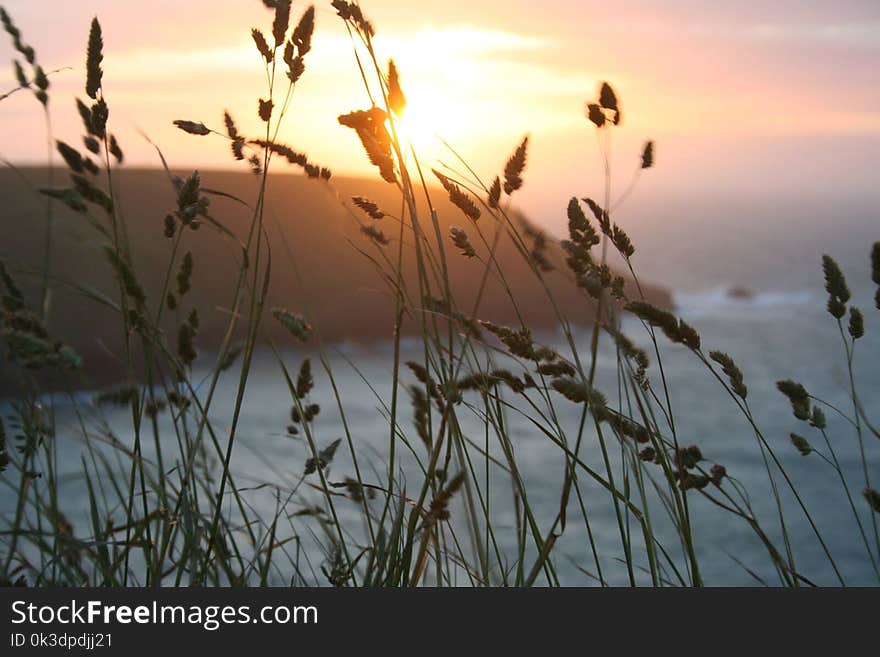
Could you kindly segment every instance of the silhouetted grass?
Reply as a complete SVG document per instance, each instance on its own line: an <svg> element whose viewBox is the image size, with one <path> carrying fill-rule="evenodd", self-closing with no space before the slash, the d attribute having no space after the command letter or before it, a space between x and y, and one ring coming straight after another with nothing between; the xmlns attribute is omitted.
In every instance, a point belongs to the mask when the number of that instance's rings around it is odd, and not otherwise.
<svg viewBox="0 0 880 657"><path fill-rule="evenodd" d="M160 294L148 294L139 277L114 177L124 152L112 132L111 99L102 74L103 46L100 23L93 20L87 46L85 99L76 101L83 127L82 146L56 142L71 183L41 189L47 208L40 298L28 299L16 281L20 273L2 264L2 333L10 363L27 383L0 429L0 465L11 511L2 517L2 579L37 585L255 585L414 586L425 585L523 586L563 584L554 547L564 533L583 535L585 560L575 566L599 584L632 584L698 586L704 584L692 507L706 502L762 544L764 563L743 566L762 583L796 586L815 584L800 568L790 528L807 524L824 553L832 582L846 583L822 532L785 468L788 459L815 456L815 474L839 482L859 531L853 538L878 579L880 493L875 490L865 441L880 438L859 397L853 370L865 323L834 260L823 257L829 312L840 328L852 409L834 409L792 380L778 383L805 429L785 455L764 435L749 406L747 381L731 355L711 348L690 324L646 299L634 267L638 251L614 214L633 188L613 199L610 145L625 116L612 85L601 83L597 99L586 104L584 129L597 131L606 184L599 196L567 200L568 237L560 243L511 211L511 198L525 183L529 140L523 138L499 173L482 178L450 148L455 167L429 172L396 129L406 110L405 79L374 50L374 29L357 3L332 2L351 38L367 101L338 118L398 198L398 207L384 207L365 197L344 198L335 191L331 170L277 139L292 110L293 89L307 71L316 14L311 6L292 24L289 0L273 0L271 36L255 28L252 34L268 85L253 107L265 126L260 135L243 135L229 110L218 127L181 117L174 125L195 138L221 140L257 177L255 198L227 197L252 213L244 236L229 229L210 203L224 192L203 187L198 170L183 179L166 170L176 204L156 220L155 240L166 243L167 264ZM293 166L337 197L363 235L353 247L373 264L393 300L390 381L367 381L388 432L382 466L357 438L319 325L311 326L312 308L268 307L270 273L282 249L296 263L290 243L270 243L266 226L270 171ZM45 395L48 376L82 367L82 360L48 321L52 294L52 210L59 203L80 215L104 246L109 286L88 298L112 310L118 320L125 386L99 394L91 404L67 390L77 418L76 431L55 424L55 397ZM707 382L719 385L750 427L775 503L775 517L758 518L745 486L679 429L662 358L667 341L686 349L705 367ZM273 354L292 409L285 436L304 445L307 457L281 465L263 457L267 470L279 468L283 483L251 480L234 467L257 350ZM507 274L496 253L505 241L514 246L555 317L565 349L540 344L527 324L517 293L523 282ZM526 423L563 464L539 484L558 488L558 511L540 515L532 501L536 483L523 477L510 418ZM221 269L230 282L221 338L206 345L193 273L203 267ZM826 409L846 419L860 445L864 481L848 481L826 428ZM49 81L5 11L1 18L17 52L18 82L47 108ZM71 510L60 496L59 442L77 439L83 444L78 474L89 508ZM572 323L560 307L547 276L564 276L577 290L592 327L589 350L579 349ZM498 282L520 323L506 327L483 319L481 310L489 280ZM203 262L192 256L193 240L228 239L238 251L229 262ZM450 285L451 259L469 259L477 295L464 305ZM617 391L600 391L596 373L602 340L616 353ZM294 363L265 330L274 321L313 354ZM342 432L329 435L315 420L328 411L314 401L316 385L327 385ZM595 521L610 512L617 546L611 552L597 540ZM622 311L639 318L648 349L622 332ZM437 193L461 213L447 232L438 218ZM493 509L492 495L500 487L509 488L514 519ZM407 359L402 341L405 322L417 328L418 358ZM124 435L106 419L104 408L125 408L131 422ZM232 404L220 401L217 387L223 375L237 378ZM640 172L655 166L655 144L647 141L639 157ZM629 271L629 281L608 265L609 249L618 253ZM331 464L343 452L352 465L343 478L331 474ZM872 280L880 286L880 244L872 252ZM574 429L560 419L569 405L581 418ZM310 273L293 266L289 275L308 287ZM257 511L268 494L275 512ZM786 510L782 495L797 501ZM416 276L403 275L414 261Z"/></svg>

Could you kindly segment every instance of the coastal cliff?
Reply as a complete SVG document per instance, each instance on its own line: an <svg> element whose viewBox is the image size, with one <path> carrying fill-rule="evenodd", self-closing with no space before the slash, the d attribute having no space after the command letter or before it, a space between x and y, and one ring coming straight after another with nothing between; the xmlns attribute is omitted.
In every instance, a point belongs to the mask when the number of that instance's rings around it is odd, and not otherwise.
<svg viewBox="0 0 880 657"><path fill-rule="evenodd" d="M373 225L391 242L384 249L391 261L396 261L401 203L397 188L377 180L334 178L329 184L291 175L274 175L269 177L264 238L269 245L270 270L266 308L282 307L304 316L326 342L352 341L364 343L392 339L395 299L382 268L383 257L360 228L362 224ZM103 247L107 240L84 218L56 202L52 251L51 333L76 349L84 358L84 378L74 385L106 385L125 377L119 354L122 343L121 328L115 310L95 300L99 295L115 301L119 291ZM250 174L207 170L201 174L203 190L217 190L225 195L211 194L210 215L223 229L204 221L198 231L186 230L178 250L178 261L188 251L193 255L191 290L176 312L165 312L169 343L174 345L176 324L194 307L200 315L198 344L217 345L225 330L252 213L249 207L258 196L258 179ZM138 280L146 292L149 307L155 312L168 271L174 241L163 236L164 217L175 206L175 192L164 170L120 170L113 178ZM47 200L34 190L46 184L45 169L0 170L0 188L3 192L4 220L0 226L0 254L29 298L37 302ZM516 306L497 275L490 274L475 317L504 325L524 324L534 331L553 328L559 321L542 285L509 237L502 238L495 257L516 300ZM460 311L469 314L476 301L488 250L475 228L439 189L432 195L448 264L448 279ZM557 243L548 236L545 256L554 269L544 275L559 310L575 325L592 323L592 306L572 281ZM463 257L448 238L452 226L465 229L483 259ZM411 230L404 234L403 278L414 289L418 278ZM350 203L352 195L372 199L388 216L378 220L369 219ZM291 337L266 313L262 327L263 336L282 344ZM641 285L647 299L658 306L671 307L671 294L659 286ZM0 393L9 394L16 386L10 365L1 364ZM488 243L494 235L494 219L485 215L478 225ZM409 321L402 328L407 333L417 329L417 322ZM422 229L435 240L434 226L430 223ZM177 267L169 272L173 289ZM431 217L423 206L423 222Z"/></svg>

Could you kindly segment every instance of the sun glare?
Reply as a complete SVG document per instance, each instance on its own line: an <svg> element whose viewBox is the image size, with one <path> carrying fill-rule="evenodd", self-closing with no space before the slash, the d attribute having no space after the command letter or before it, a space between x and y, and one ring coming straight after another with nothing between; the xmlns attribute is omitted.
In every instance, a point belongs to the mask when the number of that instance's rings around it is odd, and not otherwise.
<svg viewBox="0 0 880 657"><path fill-rule="evenodd" d="M458 104L444 101L408 91L407 106L403 114L396 123L399 136L409 146L416 150L420 157L435 159L444 152L443 140L456 142L467 132L469 127L465 108Z"/></svg>
<svg viewBox="0 0 880 657"><path fill-rule="evenodd" d="M393 56L401 74L407 105L402 117L397 122L399 135L423 158L435 159L449 155L443 141L459 145L484 136L505 119L495 111L493 96L494 69L510 52L529 51L542 47L543 41L500 31L470 27L441 29L425 28L407 39L384 38L379 40L384 50Z"/></svg>

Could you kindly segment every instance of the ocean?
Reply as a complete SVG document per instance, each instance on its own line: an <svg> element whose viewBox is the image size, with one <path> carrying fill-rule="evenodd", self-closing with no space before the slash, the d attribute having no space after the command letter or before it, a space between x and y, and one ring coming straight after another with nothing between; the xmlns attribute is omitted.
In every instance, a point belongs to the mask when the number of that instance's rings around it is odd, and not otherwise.
<svg viewBox="0 0 880 657"><path fill-rule="evenodd" d="M875 286L870 280L870 247L880 236L876 199L820 199L672 199L624 208L618 219L636 243L635 265L640 276L673 288L677 313L700 332L705 351L716 348L731 355L742 370L755 423L785 467L847 585L879 585L836 472L817 454L802 456L788 438L795 431L826 455L829 451L819 433L794 417L789 402L776 390L775 381L791 378L850 417L853 413L844 348L836 321L826 312L820 254L835 256L848 278L854 303L865 312L866 336L856 343L854 365L860 401L874 427L880 424L880 313L874 305ZM723 390L690 351L659 340L679 441L699 446L708 464L719 463L747 492L755 516L778 545L782 545L775 505L753 429ZM288 435L291 401L274 354L267 350L256 353L231 465L250 502L268 523L276 510L276 497L266 482L290 492L300 481L309 452L302 438ZM365 482L385 483L388 448L392 344L338 344L326 350ZM745 523L691 492L689 496L702 577L708 585L759 585L779 582L762 546ZM511 410L506 419L533 510L545 533L558 509L563 477L562 453L523 416ZM584 478L581 491L600 558L603 579L612 584L628 584L615 514L607 492ZM789 488L776 476L798 571L817 584L838 584L820 543ZM568 508L569 525L554 547L555 565L562 585L597 585L597 570L574 494ZM57 415L64 501L72 520L86 531L84 485L77 473L83 449L73 409L59 400ZM826 407L829 437L871 542L871 513L861 494L865 481L856 431L847 420ZM509 478L491 465L487 498L503 562L494 566L497 582L516 553L516 525ZM319 448L345 435L329 379L314 353L286 349L281 357L292 372L311 355L316 385L312 398L323 410L313 425ZM618 398L614 347L603 338L596 381L611 402ZM222 378L213 414L220 434L228 427L238 377L231 371ZM461 408L463 429L476 445L488 443L491 456L503 458L478 415ZM655 495L652 501L658 538L682 566L675 533L662 522L663 507ZM400 478L414 495L420 475L415 457L400 445ZM132 441L128 410L103 409L103 416L124 443ZM865 445L872 484L880 489L880 441L865 430ZM330 466L328 479L338 482L354 473L345 440ZM400 425L423 460L424 450L412 427L412 409L402 388ZM579 408L557 396L558 422L573 432L580 418ZM319 493L301 485L284 510L288 514L321 500ZM356 534L363 527L356 503L340 498L336 509ZM580 456L592 467L604 471L595 436L583 444ZM466 555L470 545L465 525L456 519L463 507L453 503L451 524ZM625 318L622 329L641 346L650 347L644 330L633 317ZM317 547L308 547L310 571L323 584L320 568L325 556ZM307 545L317 532L312 519L293 517ZM544 333L537 340L567 353L562 334ZM580 327L574 333L581 352L589 351L590 328ZM419 341L404 340L404 360L419 357ZM272 583L288 584L293 574L278 571ZM658 369L652 353L651 381L659 385ZM636 569L638 583L650 584L648 572ZM475 469L485 477L485 462L478 456ZM635 562L647 566L643 553L636 549ZM459 571L457 584L467 584L467 577ZM610 454L616 467L621 454Z"/></svg>

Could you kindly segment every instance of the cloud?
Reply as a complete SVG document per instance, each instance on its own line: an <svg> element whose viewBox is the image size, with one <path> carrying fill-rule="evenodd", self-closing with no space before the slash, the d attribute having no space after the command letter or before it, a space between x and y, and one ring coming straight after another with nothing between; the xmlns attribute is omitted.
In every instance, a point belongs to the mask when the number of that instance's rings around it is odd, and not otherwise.
<svg viewBox="0 0 880 657"><path fill-rule="evenodd" d="M458 54L481 55L540 50L554 45L554 39L546 37L527 36L513 32L469 25L438 28L423 28L406 37L388 36L387 47L409 49L415 48L447 51ZM381 35L375 40L384 46Z"/></svg>
<svg viewBox="0 0 880 657"><path fill-rule="evenodd" d="M512 32L466 25L440 28L425 28L406 35L379 34L373 42L379 54L404 62L410 59L436 62L437 67L461 57L486 57L494 55L529 52L549 48L553 43L552 39L519 34ZM122 78L131 80L152 79L168 79L176 75L188 75L222 71L235 73L259 71L260 61L252 43L244 40L235 46L198 48L144 48L114 53L104 68ZM327 71L351 68L351 42L345 35L316 34L313 50L306 61L310 69Z"/></svg>
<svg viewBox="0 0 880 657"><path fill-rule="evenodd" d="M829 45L873 49L880 48L880 22L866 22L864 23L811 24L773 24L765 23L746 26L739 30L743 36L754 39L815 45Z"/></svg>

